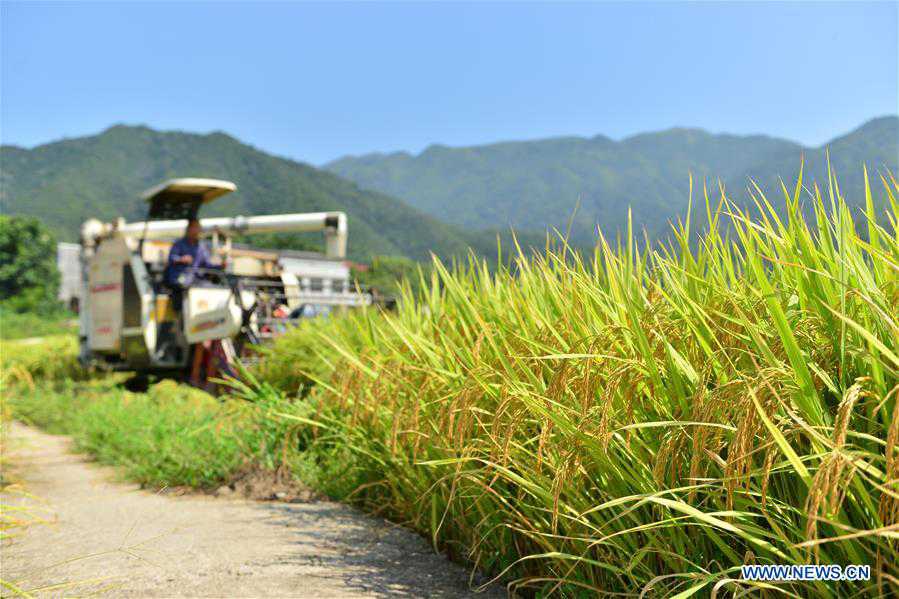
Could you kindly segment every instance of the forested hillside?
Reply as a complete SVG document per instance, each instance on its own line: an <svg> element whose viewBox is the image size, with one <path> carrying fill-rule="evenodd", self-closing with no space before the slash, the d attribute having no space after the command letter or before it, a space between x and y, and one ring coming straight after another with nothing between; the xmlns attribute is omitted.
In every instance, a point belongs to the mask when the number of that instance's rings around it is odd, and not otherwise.
<svg viewBox="0 0 899 599"><path fill-rule="evenodd" d="M687 203L690 172L700 187L704 179L713 185L723 181L734 200L745 200L749 176L769 192L777 191L779 178L794 180L804 155L806 163L806 180L827 184L825 147L830 149L832 163L850 206L862 204L862 162L873 172L884 167L895 172L899 161L899 116L877 118L819 148L805 148L796 142L764 136L715 135L698 129L675 129L637 135L617 142L601 135L591 138L568 137L457 148L434 145L415 156L404 152L343 158L326 165L328 169L363 186L396 196L444 221L471 228L511 226L528 229L565 225L579 203L573 230L575 238L590 243L597 223L609 232L623 225L630 206L636 223L655 237L667 231L668 222L683 213Z"/></svg>
<svg viewBox="0 0 899 599"><path fill-rule="evenodd" d="M23 214L37 216L63 240L76 240L79 226L87 217L141 219L146 208L138 197L141 191L171 177L197 176L228 179L237 183L239 191L210 205L204 215L225 215L342 210L348 213L350 230L349 253L352 258L366 259L373 255L401 255L425 260L431 250L442 256L463 255L469 246L490 247L496 234L488 232L469 233L445 224L396 199L377 192L360 189L354 183L312 166L266 154L223 133L204 135L179 132L162 132L143 127L115 126L98 135L64 140L29 149L3 145L0 200L4 214Z"/></svg>

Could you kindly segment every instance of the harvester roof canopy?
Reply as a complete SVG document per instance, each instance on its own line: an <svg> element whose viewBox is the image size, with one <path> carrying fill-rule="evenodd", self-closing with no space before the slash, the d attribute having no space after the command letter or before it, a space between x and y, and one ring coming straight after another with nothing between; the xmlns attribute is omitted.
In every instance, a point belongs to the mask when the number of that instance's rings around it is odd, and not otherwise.
<svg viewBox="0 0 899 599"><path fill-rule="evenodd" d="M149 209L148 220L174 220L192 218L196 218L200 206L236 190L236 185L229 181L200 178L180 178L169 180L151 188L144 192L141 197L150 204Z"/></svg>

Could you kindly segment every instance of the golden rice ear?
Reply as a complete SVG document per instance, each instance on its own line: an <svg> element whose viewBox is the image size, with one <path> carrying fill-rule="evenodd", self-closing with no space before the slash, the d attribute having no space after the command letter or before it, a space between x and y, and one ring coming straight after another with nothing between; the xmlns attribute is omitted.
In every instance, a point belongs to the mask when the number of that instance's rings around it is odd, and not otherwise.
<svg viewBox="0 0 899 599"><path fill-rule="evenodd" d="M778 452L775 443L772 441L767 451L766 451L762 469L762 476L760 485L761 505L763 511L767 508L768 500L768 492L770 479L774 463L778 455Z"/></svg>
<svg viewBox="0 0 899 599"><path fill-rule="evenodd" d="M894 404L884 449L885 463L885 480L884 487L881 493L878 512L882 523L886 526L893 526L899 524L899 401L895 398L899 397L899 384L897 384L884 399L882 405L886 406L891 396Z"/></svg>
<svg viewBox="0 0 899 599"><path fill-rule="evenodd" d="M858 401L867 394L863 390L863 383L870 381L870 377L859 377L856 381L845 393L838 407L837 414L834 425L833 438L833 451L837 451L845 445L853 409Z"/></svg>

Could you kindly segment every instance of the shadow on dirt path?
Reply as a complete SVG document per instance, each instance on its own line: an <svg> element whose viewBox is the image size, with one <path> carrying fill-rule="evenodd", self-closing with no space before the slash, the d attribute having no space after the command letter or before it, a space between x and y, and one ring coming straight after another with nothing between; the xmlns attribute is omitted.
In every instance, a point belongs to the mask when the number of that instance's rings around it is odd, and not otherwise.
<svg viewBox="0 0 899 599"><path fill-rule="evenodd" d="M50 523L32 526L21 536L2 545L3 578L26 590L64 583L72 586L36 593L40 595L94 595L122 597L346 597L369 596L448 597L500 597L506 594L496 586L478 595L470 591L469 572L433 551L425 540L410 531L336 503L321 501L298 504L259 502L194 495L160 495L141 490L135 485L114 482L115 470L93 464L69 451L69 441L13 422L9 435L21 441L15 457L30 492L42 498L55 514Z"/></svg>

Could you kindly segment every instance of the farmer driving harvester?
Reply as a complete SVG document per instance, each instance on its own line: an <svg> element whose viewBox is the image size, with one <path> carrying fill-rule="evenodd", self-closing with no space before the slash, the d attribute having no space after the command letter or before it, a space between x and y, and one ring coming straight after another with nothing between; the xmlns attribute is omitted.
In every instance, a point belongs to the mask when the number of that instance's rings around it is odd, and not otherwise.
<svg viewBox="0 0 899 599"><path fill-rule="evenodd" d="M190 218L183 237L174 242L169 253L164 278L171 291L173 307L176 311L181 312L183 299L186 292L202 275L204 269L224 269L224 260L220 263L215 263L211 260L209 251L205 244L200 240L201 224L197 218Z"/></svg>
<svg viewBox="0 0 899 599"><path fill-rule="evenodd" d="M216 263L211 260L209 250L200 238L201 225L197 217L190 217L183 237L175 241L170 249L164 274L164 282L168 287L172 305L179 318L183 318L183 302L190 288L196 285L202 285L208 270L223 270L224 261ZM192 383L199 384L200 368L207 367L211 358L209 341L192 345L194 358L192 363L190 379ZM179 331L180 327L171 331Z"/></svg>

